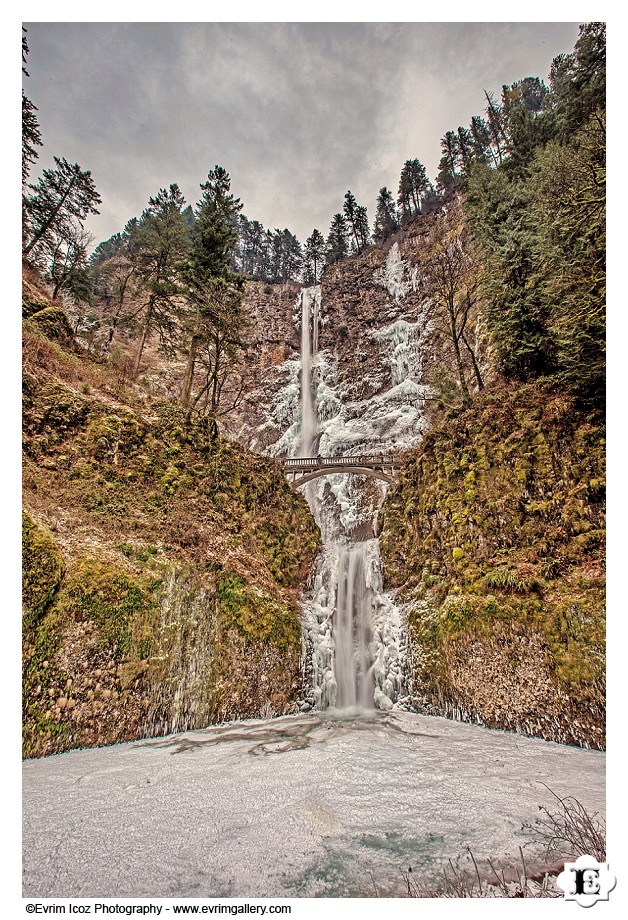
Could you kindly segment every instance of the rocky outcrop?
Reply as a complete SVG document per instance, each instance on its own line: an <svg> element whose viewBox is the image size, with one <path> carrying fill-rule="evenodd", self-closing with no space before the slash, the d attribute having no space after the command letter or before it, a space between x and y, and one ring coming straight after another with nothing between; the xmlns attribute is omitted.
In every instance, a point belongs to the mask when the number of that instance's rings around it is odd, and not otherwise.
<svg viewBox="0 0 628 920"><path fill-rule="evenodd" d="M605 671L604 666L604 429L601 420L578 411L573 402L547 387L532 385L525 388L500 388L430 432L403 469L399 483L385 499L381 540L387 584L397 589L397 599L406 601L414 648L415 693L421 709L466 718L493 727L513 729L557 741L604 748Z"/></svg>

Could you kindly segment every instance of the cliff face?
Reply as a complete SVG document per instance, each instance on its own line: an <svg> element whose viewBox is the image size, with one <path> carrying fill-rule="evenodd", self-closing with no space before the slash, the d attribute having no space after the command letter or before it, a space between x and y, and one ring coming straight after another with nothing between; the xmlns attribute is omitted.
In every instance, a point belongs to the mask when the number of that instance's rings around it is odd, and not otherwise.
<svg viewBox="0 0 628 920"><path fill-rule="evenodd" d="M202 423L186 425L175 407L137 400L131 387L123 391L105 367L90 362L74 348L62 313L32 282L25 287L24 372L24 599L23 632L25 755L36 756L76 747L117 742L162 732L202 726L220 719L287 712L301 691L301 642L298 597L317 553L319 533L302 498L288 487L278 464L216 437Z"/></svg>
<svg viewBox="0 0 628 920"><path fill-rule="evenodd" d="M419 379L425 357L417 347L425 322L425 299L418 290L417 277L402 256L412 249L412 236L386 249L375 248L326 268L320 287L320 306L312 330L320 360L315 368L320 434L338 406L329 400L330 388L345 408L345 415L372 398L393 388L407 373L403 363L414 362L414 378ZM298 302L300 288L294 285L272 286L250 281L246 287L246 308L253 318L247 335L249 378L246 395L238 411L225 419L226 430L244 443L249 443L256 449L286 454L290 447L282 437L296 420L293 409L298 406L300 379L301 310ZM420 403L413 392L415 407Z"/></svg>
<svg viewBox="0 0 628 920"><path fill-rule="evenodd" d="M415 691L421 706L430 711L461 716L494 727L513 729L557 741L603 747L605 698L604 639L604 428L599 418L583 416L569 400L541 386L503 389L477 400L473 407L433 429L405 465L399 482L388 494L384 505L381 541L386 581L407 604L414 646Z"/></svg>

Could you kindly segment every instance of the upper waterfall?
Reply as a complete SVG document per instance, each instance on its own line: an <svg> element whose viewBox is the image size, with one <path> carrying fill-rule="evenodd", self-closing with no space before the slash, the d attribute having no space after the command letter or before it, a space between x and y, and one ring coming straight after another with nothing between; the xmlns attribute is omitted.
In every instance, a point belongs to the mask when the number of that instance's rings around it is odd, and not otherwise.
<svg viewBox="0 0 628 920"><path fill-rule="evenodd" d="M314 360L318 351L318 320L321 296L320 285L303 289L300 294L301 306L301 431L298 455L302 457L312 457L317 428L316 401L313 392L312 369Z"/></svg>

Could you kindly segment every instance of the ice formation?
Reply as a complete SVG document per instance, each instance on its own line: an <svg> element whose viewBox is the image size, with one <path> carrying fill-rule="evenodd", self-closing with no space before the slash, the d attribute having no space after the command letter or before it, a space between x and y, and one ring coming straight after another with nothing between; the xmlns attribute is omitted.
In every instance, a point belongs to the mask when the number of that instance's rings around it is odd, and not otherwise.
<svg viewBox="0 0 628 920"><path fill-rule="evenodd" d="M410 705L408 643L403 614L390 594L383 591L378 540L374 532L374 517L387 489L385 483L350 474L333 474L301 487L323 535L324 550L319 558L312 589L303 600L306 693L302 708L354 707L388 709ZM422 383L422 357L424 341L429 329L427 318L419 312L414 323L400 318L370 333L381 354L373 375L386 371L388 386L378 388L374 396L362 401L348 400L334 353L318 347L319 328L325 317L320 286L302 289L292 314L301 331L301 357L286 361L280 370L286 381L271 407L268 425L283 431L269 450L274 456L346 456L366 453L395 452L417 443L425 428L424 405L430 389ZM415 283L396 245L390 251L385 269L373 278L385 287L391 296L390 310L383 315L400 316L394 306Z"/></svg>

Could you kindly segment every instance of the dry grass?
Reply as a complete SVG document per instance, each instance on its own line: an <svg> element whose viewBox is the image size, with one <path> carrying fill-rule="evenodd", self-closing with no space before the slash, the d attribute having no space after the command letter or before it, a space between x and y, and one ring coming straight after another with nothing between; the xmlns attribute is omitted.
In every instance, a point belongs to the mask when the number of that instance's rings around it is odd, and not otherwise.
<svg viewBox="0 0 628 920"><path fill-rule="evenodd" d="M421 875L410 867L403 873L403 894L383 894L372 876L375 897L391 896L417 898L562 898L562 893L555 885L555 875L551 869L540 872L531 871L523 851L520 846L520 865L500 867L492 859L478 860L470 849L455 860L449 859L435 884L425 885ZM542 816L533 823L522 826L531 838L530 845L543 843L547 867L579 855L590 855L600 862L605 862L605 823L596 819L597 815L590 815L574 796L561 797L545 786L557 802L554 808L539 806Z"/></svg>
<svg viewBox="0 0 628 920"><path fill-rule="evenodd" d="M544 806L539 806L542 817L537 819L533 825L524 825L525 830L529 832L535 840L545 845L547 859L558 857L563 858L585 855L593 856L598 862L604 862L606 857L605 822L597 820L597 814L589 815L585 808L575 797L569 796L562 798L546 786L556 802L554 811Z"/></svg>

